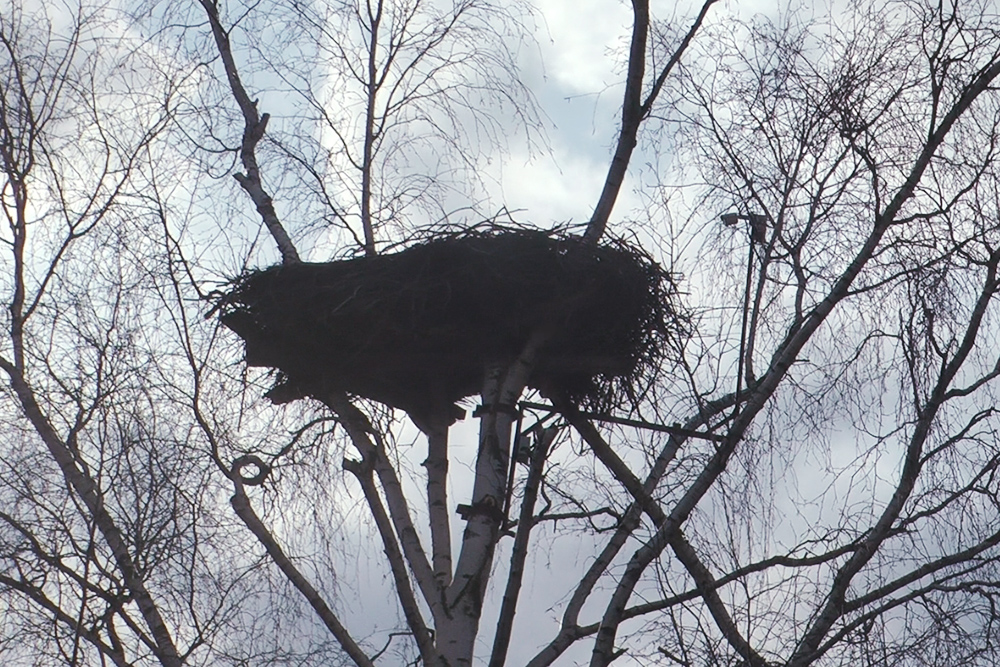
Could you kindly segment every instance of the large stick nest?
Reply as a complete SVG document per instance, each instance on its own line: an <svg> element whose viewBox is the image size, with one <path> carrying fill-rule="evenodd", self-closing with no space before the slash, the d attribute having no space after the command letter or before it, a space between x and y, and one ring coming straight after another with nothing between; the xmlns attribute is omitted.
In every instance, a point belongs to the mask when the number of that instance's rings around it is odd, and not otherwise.
<svg viewBox="0 0 1000 667"><path fill-rule="evenodd" d="M669 275L638 247L617 239L596 246L571 235L493 227L439 235L395 253L330 262L278 266L242 275L219 301L222 322L244 340L247 364L277 369L279 378L267 396L278 403L340 391L375 400L420 416L451 409L454 402L480 391L486 365L514 361L534 331L549 331L528 386L596 409L610 409L645 391L656 373L667 341L681 328L673 304L675 292Z"/></svg>

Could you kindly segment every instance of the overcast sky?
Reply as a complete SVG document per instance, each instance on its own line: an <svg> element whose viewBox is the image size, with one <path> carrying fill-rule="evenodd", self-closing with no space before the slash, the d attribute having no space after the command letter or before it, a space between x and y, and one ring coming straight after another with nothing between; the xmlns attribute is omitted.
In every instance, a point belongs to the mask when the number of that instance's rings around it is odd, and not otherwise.
<svg viewBox="0 0 1000 667"><path fill-rule="evenodd" d="M631 23L630 4L617 0L540 0L534 44L524 46L522 78L536 97L542 112L547 150L530 151L514 139L503 151L484 160L492 172L487 180L493 204L516 212L516 220L541 226L587 220L600 193L615 140L623 90L622 48L627 44ZM595 539L576 533L558 536L545 526L535 532L508 664L521 665L556 634L563 605L597 549ZM348 552L361 554L356 562L346 562L338 571L337 589L343 595L335 602L356 637L380 648L386 632L405 629L385 568L369 568L368 562L383 563L378 539L364 522L353 523L340 517ZM471 480L468 472L475 454L478 422L470 418L456 425L452 434L450 505L469 502ZM480 656L490 651L511 540L501 542L482 623ZM632 182L655 158L643 152L641 141L611 222L638 217L643 202L633 191ZM360 494L348 477L342 474L345 514L367 512L358 506ZM713 10L714 20L731 12L754 13L756 3L722 0ZM587 661L591 642L583 641L564 655L557 664L570 665ZM406 431L400 440L414 440L412 468L418 470L426 451L414 433ZM660 17L676 10L685 28L691 17L682 3L661 2ZM565 438L552 461L580 459ZM599 618L600 604L588 604L581 619L586 624ZM456 546L461 537L462 523L456 519L452 525ZM625 655L615 665L636 665L642 662ZM705 222L718 224L718 211L707 211ZM419 506L422 489L411 488L410 498ZM261 91L265 105L273 102ZM625 632L636 626L625 624ZM248 216L254 214L247 202Z"/></svg>
<svg viewBox="0 0 1000 667"><path fill-rule="evenodd" d="M540 226L587 221L599 195L616 137L623 86L623 55L632 22L628 0L538 0L535 37L521 48L521 77L539 102L545 138L534 151L518 141L513 130L509 144L483 159L491 208L513 210L518 221ZM389 632L405 630L377 535L371 529L358 485L335 465L328 471L343 507L327 516L307 516L301 520L336 526L346 546L341 553L316 553L324 544L296 533L296 526L284 526L285 534L310 575L329 593L336 593L333 603L354 635L368 647L381 648ZM556 634L563 606L602 541L580 531L557 533L546 524L535 531L508 661L511 666L522 665ZM630 219L642 220L645 200L634 191L634 183L645 174L669 178L669 156L647 153L641 140L611 221L614 232L624 232ZM470 418L456 424L452 431L449 506L470 502L471 467L476 453L478 421ZM427 455L423 439L410 427L397 435L406 470L413 473L406 483L421 527L426 527L420 464ZM479 656L489 653L512 540L505 538L499 547L481 627ZM550 463L554 470L565 461L585 470L594 461L565 433ZM762 1L719 0L709 20L714 22L737 11L744 16L774 8ZM259 217L233 180L220 177L211 186L231 188L253 233L260 231ZM281 93L262 76L252 96L260 95L262 111L281 112ZM684 30L691 20L690 3L661 1L654 11L660 19L675 13L682 18L677 29ZM824 470L805 468L787 473L786 486L808 489ZM586 663L593 642L584 640L562 656L557 665ZM598 592L580 617L583 624L599 620L605 598ZM793 491L775 502L776 512L804 519L800 509L791 505ZM691 223L720 226L718 210L705 210ZM698 305L699 287L695 279L684 284L690 302ZM317 628L314 639L329 640L313 617L302 618L301 625ZM464 523L455 515L452 526L456 554ZM856 460L853 441L844 451L843 469ZM324 576L327 561L336 561L336 583ZM642 665L642 659L627 655L615 665ZM290 495L277 501L308 504L311 499ZM733 264L742 272L746 238ZM648 583L634 598L656 593ZM213 221L221 229L237 224L227 219ZM778 461L769 470L778 475L786 475ZM234 265L239 265L242 246L233 250ZM636 629L635 623L623 625L623 635ZM624 548L622 558L629 558L635 546ZM650 436L636 432L625 436L637 439ZM274 197L278 208L284 206L280 193ZM833 448L828 455L834 460L840 452ZM258 548L248 535L248 549ZM266 2L253 11L266 12Z"/></svg>

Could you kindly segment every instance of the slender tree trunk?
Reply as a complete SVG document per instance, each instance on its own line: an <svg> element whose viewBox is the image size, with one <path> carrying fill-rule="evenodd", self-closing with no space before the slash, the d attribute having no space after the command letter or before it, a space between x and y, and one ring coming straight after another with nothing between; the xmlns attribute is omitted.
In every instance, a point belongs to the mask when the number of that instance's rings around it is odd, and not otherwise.
<svg viewBox="0 0 1000 667"><path fill-rule="evenodd" d="M449 667L471 667L475 640L478 634L483 598L503 518L502 512L509 458L508 446L515 415L504 410L500 402L505 369L499 366L488 369L482 393L481 424L472 501L465 513L467 523L463 536L463 548L456 567L454 580L449 588L446 600L449 617L438 626L438 645L445 662Z"/></svg>
<svg viewBox="0 0 1000 667"><path fill-rule="evenodd" d="M445 593L446 617L437 619L438 644L444 663L450 667L471 667L482 607L496 545L504 519L503 513L512 427L517 419L515 406L534 367L538 351L551 334L547 329L541 329L532 336L517 359L508 365L491 365L486 368L481 405L476 414L481 418L479 444L471 505L463 511L467 522L453 581Z"/></svg>
<svg viewBox="0 0 1000 667"><path fill-rule="evenodd" d="M427 493L431 535L432 557L432 566L437 583L443 591L450 585L452 576L452 559L450 521L447 490L448 458L448 425L443 421L428 426L425 432L428 440L428 456L424 464L427 470Z"/></svg>

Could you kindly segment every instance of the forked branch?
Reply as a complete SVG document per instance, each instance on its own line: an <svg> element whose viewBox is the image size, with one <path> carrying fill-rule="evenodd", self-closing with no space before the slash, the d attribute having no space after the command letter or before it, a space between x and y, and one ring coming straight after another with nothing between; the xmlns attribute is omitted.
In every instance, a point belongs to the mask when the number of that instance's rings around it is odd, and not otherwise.
<svg viewBox="0 0 1000 667"><path fill-rule="evenodd" d="M639 128L649 113L658 96L667 77L678 62L701 26L710 8L718 0L706 0L695 21L656 78L646 98L642 98L650 17L648 0L633 0L633 24L620 130L615 150L600 197L584 235L589 241L597 242L603 234L618 196L635 147Z"/></svg>

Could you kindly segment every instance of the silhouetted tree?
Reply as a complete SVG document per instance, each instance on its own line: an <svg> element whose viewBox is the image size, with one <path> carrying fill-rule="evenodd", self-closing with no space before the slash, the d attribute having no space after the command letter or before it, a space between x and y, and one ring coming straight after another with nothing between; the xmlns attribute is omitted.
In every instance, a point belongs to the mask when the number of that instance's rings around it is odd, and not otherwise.
<svg viewBox="0 0 1000 667"><path fill-rule="evenodd" d="M998 585L996 355L1000 213L997 13L991 3L860 2L823 17L797 12L739 18L711 0L669 20L635 0L624 59L621 112L604 186L577 234L592 244L633 233L677 277L689 325L669 345L655 381L609 415L552 391L527 390L550 329L535 331L512 361L484 364L475 449L450 411L411 413L333 390L277 406L264 399L275 375L245 365L239 339L214 316L231 280L267 264L391 253L427 233L421 223L484 218L497 209L475 171L516 132L544 149L534 97L519 81L519 45L534 23L528 8L482 1L230 4L201 0L126 8L4 6L0 12L0 157L3 163L4 331L0 367L8 379L0 453L0 649L14 664L324 664L533 665L625 662L680 665L995 664ZM630 171L648 222L614 213ZM539 607L559 616L545 626Z"/></svg>

